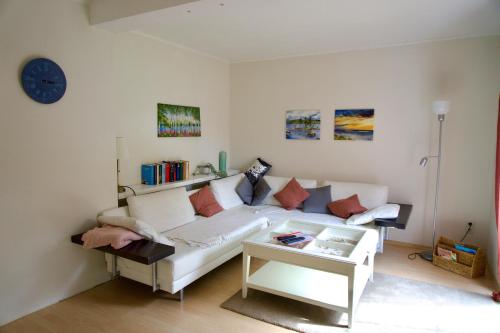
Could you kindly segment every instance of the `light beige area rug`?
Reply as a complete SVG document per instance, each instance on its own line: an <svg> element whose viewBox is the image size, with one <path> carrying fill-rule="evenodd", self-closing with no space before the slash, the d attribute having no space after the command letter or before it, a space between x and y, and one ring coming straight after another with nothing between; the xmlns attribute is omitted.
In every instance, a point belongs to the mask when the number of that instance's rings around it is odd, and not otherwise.
<svg viewBox="0 0 500 333"><path fill-rule="evenodd" d="M223 303L221 307L250 317L299 332L314 333L334 332L367 333L425 333L429 332L452 333L500 333L500 305L494 302L487 296L418 281L377 273L373 283L368 282L355 314L353 328L347 329L347 318L344 314L259 291L250 289L247 298L243 299L240 291Z"/></svg>

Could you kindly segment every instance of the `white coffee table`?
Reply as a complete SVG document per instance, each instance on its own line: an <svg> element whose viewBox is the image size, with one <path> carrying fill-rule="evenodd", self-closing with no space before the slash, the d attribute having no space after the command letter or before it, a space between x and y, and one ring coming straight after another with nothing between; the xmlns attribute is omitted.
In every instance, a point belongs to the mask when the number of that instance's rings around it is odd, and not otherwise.
<svg viewBox="0 0 500 333"><path fill-rule="evenodd" d="M300 221L288 221L281 224L267 228L243 241L243 273L242 296L246 299L248 287L255 289L334 310L348 313L348 326L351 327L353 322L353 313L368 280L373 280L373 265L378 239L377 231L347 226L335 226L326 224ZM282 245L273 239L274 235L299 231L313 236L314 240L301 249ZM249 275L251 256L269 261L254 273Z"/></svg>

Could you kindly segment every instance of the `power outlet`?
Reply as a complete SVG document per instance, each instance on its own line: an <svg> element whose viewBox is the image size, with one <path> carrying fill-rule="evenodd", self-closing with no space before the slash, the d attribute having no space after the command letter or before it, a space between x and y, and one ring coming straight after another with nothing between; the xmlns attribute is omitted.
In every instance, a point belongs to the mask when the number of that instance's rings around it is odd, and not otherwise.
<svg viewBox="0 0 500 333"><path fill-rule="evenodd" d="M464 240L469 236L473 234L472 226L473 228L473 222L468 222L466 227L466 231L465 233L462 241Z"/></svg>

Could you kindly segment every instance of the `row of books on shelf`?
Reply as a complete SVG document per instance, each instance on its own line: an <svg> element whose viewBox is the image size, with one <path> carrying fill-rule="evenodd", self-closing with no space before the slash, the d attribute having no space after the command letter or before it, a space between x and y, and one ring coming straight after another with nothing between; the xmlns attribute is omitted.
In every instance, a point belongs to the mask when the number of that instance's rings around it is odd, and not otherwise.
<svg viewBox="0 0 500 333"><path fill-rule="evenodd" d="M189 161L177 160L179 161L163 161L155 163L145 164L141 165L141 174L142 184L151 185L157 185L164 184L177 181L185 180L189 179L190 172Z"/></svg>

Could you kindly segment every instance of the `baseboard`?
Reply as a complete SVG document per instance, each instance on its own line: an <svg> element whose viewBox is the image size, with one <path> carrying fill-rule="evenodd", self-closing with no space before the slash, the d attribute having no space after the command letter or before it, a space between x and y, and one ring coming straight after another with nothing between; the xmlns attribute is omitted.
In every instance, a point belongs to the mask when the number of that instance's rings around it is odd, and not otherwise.
<svg viewBox="0 0 500 333"><path fill-rule="evenodd" d="M404 242L393 240L385 240L384 243L386 245L392 245L409 248L412 248L420 250L429 250L430 248L430 247L419 244L416 244Z"/></svg>

